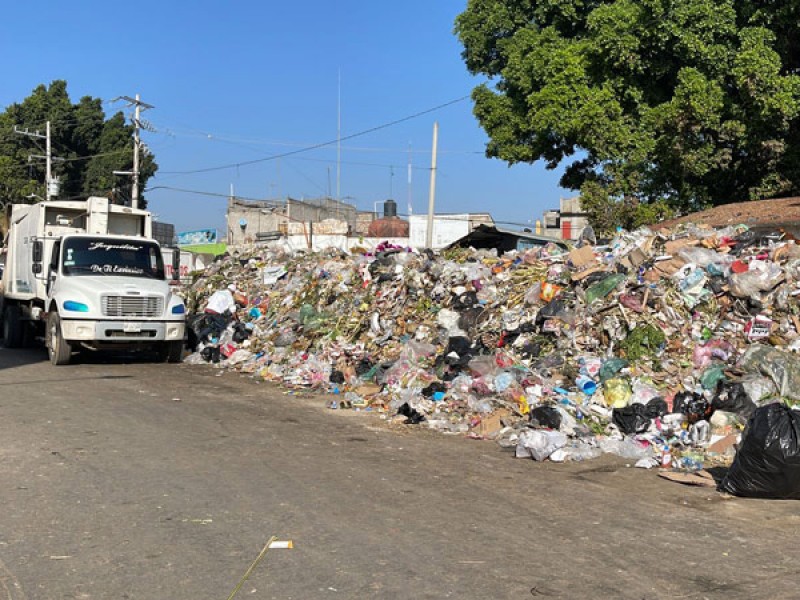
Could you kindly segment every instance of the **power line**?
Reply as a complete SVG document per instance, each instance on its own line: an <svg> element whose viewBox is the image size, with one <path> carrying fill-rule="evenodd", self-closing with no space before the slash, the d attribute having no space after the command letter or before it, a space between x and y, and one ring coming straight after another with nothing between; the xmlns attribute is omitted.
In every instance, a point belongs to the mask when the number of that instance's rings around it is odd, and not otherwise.
<svg viewBox="0 0 800 600"><path fill-rule="evenodd" d="M279 146L303 148L310 144L306 142L294 142L283 140L277 140L261 138L250 138L229 134L219 134L204 130L196 129L183 125L178 128L174 128L168 125L154 125L155 129L152 133L158 133L170 137L179 137L192 138L224 143L256 151L255 146ZM405 155L409 153L409 148L368 147L360 146L342 146L342 150L373 153L401 153ZM438 154L484 154L484 150L439 150ZM430 149L416 149L410 151L415 154L430 154Z"/></svg>
<svg viewBox="0 0 800 600"><path fill-rule="evenodd" d="M399 169L403 166L394 164L384 164L353 161L341 161L341 164L347 165L376 167L385 168L392 168ZM330 164L332 163L336 163L336 159L319 159L304 157L294 157L289 160L295 160L326 163ZM412 169L426 171L430 171L429 167L416 166L416 167L412 166Z"/></svg>
<svg viewBox="0 0 800 600"><path fill-rule="evenodd" d="M469 99L470 95L467 95L405 117L346 136L325 142L305 147L300 149L253 160L199 169L180 171L164 171L163 174L180 174L182 175L203 173L223 170L256 164L290 156L333 145L339 142L363 136L419 117L463 101Z"/></svg>

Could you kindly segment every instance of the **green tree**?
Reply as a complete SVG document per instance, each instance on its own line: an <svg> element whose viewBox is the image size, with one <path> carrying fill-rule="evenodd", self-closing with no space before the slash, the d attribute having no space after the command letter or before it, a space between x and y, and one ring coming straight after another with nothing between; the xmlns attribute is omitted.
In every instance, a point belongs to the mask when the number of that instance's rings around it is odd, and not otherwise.
<svg viewBox="0 0 800 600"><path fill-rule="evenodd" d="M58 80L48 86L40 85L23 102L13 104L0 114L0 205L10 202L25 202L34 196L45 197L45 162L40 159L29 159L30 155L45 155L44 140L35 139L15 133L14 127L44 132L47 120L51 122L52 155L64 160L53 162L53 174L62 180L60 198L79 198L95 195L110 196L114 201L124 202L130 199L131 178L114 176L114 170L132 171L133 126L126 124L123 112L117 112L107 119L100 98L82 97L76 105L72 103L67 92L67 82ZM152 154L142 154L140 162L140 187L144 188L148 180L158 168ZM146 207L146 199L140 196L140 206Z"/></svg>
<svg viewBox="0 0 800 600"><path fill-rule="evenodd" d="M548 168L565 167L561 185L579 191L599 227L631 226L647 218L719 204L800 193L800 76L800 5L794 0L601 0L469 0L466 10L456 19L456 32L464 46L463 57L470 73L490 78L473 91L474 113L489 137L486 154L512 163L544 161Z"/></svg>

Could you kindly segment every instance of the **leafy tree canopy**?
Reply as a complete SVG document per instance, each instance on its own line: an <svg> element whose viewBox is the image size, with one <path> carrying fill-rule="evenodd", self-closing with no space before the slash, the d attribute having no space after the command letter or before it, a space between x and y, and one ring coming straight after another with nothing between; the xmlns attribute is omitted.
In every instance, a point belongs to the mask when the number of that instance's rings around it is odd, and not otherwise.
<svg viewBox="0 0 800 600"><path fill-rule="evenodd" d="M15 127L44 134L47 120L51 122L52 155L63 160L53 161L52 171L61 181L60 199L87 197L91 195L109 196L116 202L126 202L130 198L131 178L112 175L114 170L131 171L133 159L133 126L125 123L124 115L119 111L106 120L101 100L85 96L76 105L70 101L66 81L56 80L48 86L40 85L23 102L13 104L0 114L0 205L12 202L28 202L33 195L45 198L45 160L36 158L28 159L32 155L45 156L45 140L33 138L15 133ZM147 181L158 168L152 155L143 153L140 157L140 189L144 189ZM146 206L146 200L140 195L140 207Z"/></svg>
<svg viewBox="0 0 800 600"><path fill-rule="evenodd" d="M800 4L795 0L490 0L469 0L466 10L456 19L456 32L462 42L464 63L472 74L489 76L490 81L473 90L474 113L489 137L486 154L512 163L544 161L549 169L565 164L562 186L581 191L582 200L601 229L616 225L630 226L680 210L691 210L719 204L800 193L800 32Z"/></svg>

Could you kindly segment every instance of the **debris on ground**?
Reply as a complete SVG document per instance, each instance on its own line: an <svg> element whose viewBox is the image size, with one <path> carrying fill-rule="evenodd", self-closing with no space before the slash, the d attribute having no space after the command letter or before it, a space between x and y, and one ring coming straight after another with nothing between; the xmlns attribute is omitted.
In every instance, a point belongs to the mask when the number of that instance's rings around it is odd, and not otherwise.
<svg viewBox="0 0 800 600"><path fill-rule="evenodd" d="M587 460L609 452L634 460L641 467L659 466L688 473L731 463L749 418L758 424L765 406L800 404L800 245L780 234L757 234L743 225L718 229L682 224L670 230L621 232L607 244L565 250L554 244L499 255L493 250L455 249L433 252L381 244L374 251L291 253L278 244L242 249L213 263L185 292L190 319L192 353L186 362L210 363L294 388L330 392L329 408L380 412L393 421L493 441L533 460ZM206 312L209 297L229 286L237 307L234 314ZM746 479L733 474L726 488L735 493Z"/></svg>

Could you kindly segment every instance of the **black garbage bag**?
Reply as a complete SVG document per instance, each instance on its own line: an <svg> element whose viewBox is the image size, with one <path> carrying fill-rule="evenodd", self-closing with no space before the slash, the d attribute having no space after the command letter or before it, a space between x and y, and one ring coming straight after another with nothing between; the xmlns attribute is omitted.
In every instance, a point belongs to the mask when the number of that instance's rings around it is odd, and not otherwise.
<svg viewBox="0 0 800 600"><path fill-rule="evenodd" d="M407 403L404 403L398 410L397 414L401 415L406 417L406 424L417 424L421 422L425 421L425 416L414 409Z"/></svg>
<svg viewBox="0 0 800 600"><path fill-rule="evenodd" d="M634 403L630 405L620 408L614 408L612 412L612 422L617 425L621 432L627 435L631 435L644 432L648 429L651 419L647 415L647 408L644 404L638 403Z"/></svg>
<svg viewBox="0 0 800 600"><path fill-rule="evenodd" d="M524 343L521 347L517 348L517 351L523 356L527 358L533 358L538 357L541 353L541 343L528 341Z"/></svg>
<svg viewBox="0 0 800 600"><path fill-rule="evenodd" d="M330 382L336 384L343 384L345 381L345 377L343 372L335 369L331 371L329 379Z"/></svg>
<svg viewBox="0 0 800 600"><path fill-rule="evenodd" d="M673 409L673 413L684 413L687 417L687 421L691 424L701 420L707 420L712 414L714 409L702 394L687 392L680 392L674 397Z"/></svg>
<svg viewBox="0 0 800 600"><path fill-rule="evenodd" d="M538 406L530 412L529 420L532 425L538 427L559 430L562 422L562 416L556 408L551 406Z"/></svg>
<svg viewBox="0 0 800 600"><path fill-rule="evenodd" d="M355 371L358 376L361 376L367 373L373 368L374 364L372 361L366 358L363 358L357 362L355 366Z"/></svg>
<svg viewBox="0 0 800 600"><path fill-rule="evenodd" d="M546 320L557 316L561 314L565 311L566 306L563 300L556 298L543 306L539 311L536 318L537 323L540 323Z"/></svg>
<svg viewBox="0 0 800 600"><path fill-rule="evenodd" d="M719 486L719 490L738 496L761 498L790 499L800 499L800 413L789 408L784 403L774 403L756 409L748 422L743 439L733 463L727 474Z"/></svg>
<svg viewBox="0 0 800 600"><path fill-rule="evenodd" d="M652 419L663 416L667 413L667 404L665 400L659 397L653 397L646 405L645 415L650 419Z"/></svg>
<svg viewBox="0 0 800 600"><path fill-rule="evenodd" d="M205 342L212 338L219 338L227 326L231 319L229 313L224 315L208 313L201 313L192 317L190 321L190 328L194 333L197 342Z"/></svg>
<svg viewBox="0 0 800 600"><path fill-rule="evenodd" d="M717 387L716 394L712 401L712 405L714 409L733 413L749 418L756 409L757 405L752 400L747 393L744 386L741 382L733 382L721 381Z"/></svg>
<svg viewBox="0 0 800 600"><path fill-rule="evenodd" d="M747 230L735 237L734 239L736 243L730 250L730 254L738 257L746 249L758 243L758 237L755 232L751 230Z"/></svg>
<svg viewBox="0 0 800 600"><path fill-rule="evenodd" d="M445 350L445 354L452 352L455 352L460 355L472 354L472 341L466 337L460 336L455 336L448 339L448 344Z"/></svg>
<svg viewBox="0 0 800 600"><path fill-rule="evenodd" d="M233 325L234 331L232 338L235 343L241 343L250 337L251 333L247 328L244 323L238 322Z"/></svg>
<svg viewBox="0 0 800 600"><path fill-rule="evenodd" d="M447 386L443 382L439 381L435 381L421 390L422 395L428 398L432 397L437 392L447 392Z"/></svg>
<svg viewBox="0 0 800 600"><path fill-rule="evenodd" d="M474 306L478 304L477 292L471 291L463 293L459 296L454 296L452 304L452 308L457 311L461 311Z"/></svg>
<svg viewBox="0 0 800 600"><path fill-rule="evenodd" d="M220 348L216 346L209 346L204 348L201 352L201 357L207 362L216 363L220 363L221 357Z"/></svg>
<svg viewBox="0 0 800 600"><path fill-rule="evenodd" d="M445 364L460 367L465 367L475 355L475 350L473 347L472 341L465 337L461 336L456 336L448 338L448 344L443 353L437 359L437 364Z"/></svg>

